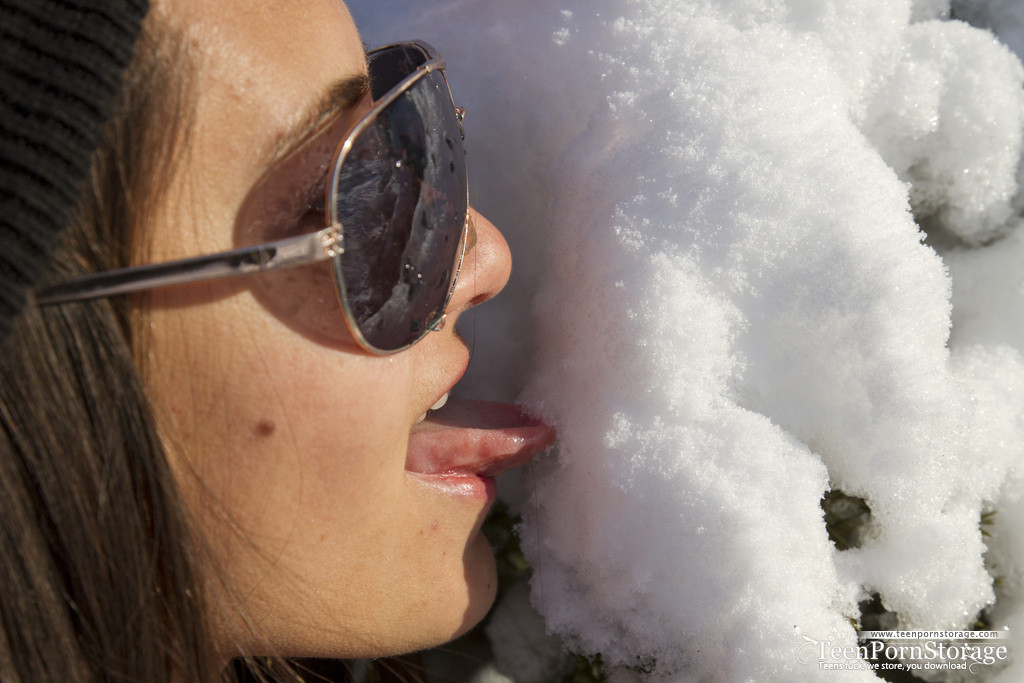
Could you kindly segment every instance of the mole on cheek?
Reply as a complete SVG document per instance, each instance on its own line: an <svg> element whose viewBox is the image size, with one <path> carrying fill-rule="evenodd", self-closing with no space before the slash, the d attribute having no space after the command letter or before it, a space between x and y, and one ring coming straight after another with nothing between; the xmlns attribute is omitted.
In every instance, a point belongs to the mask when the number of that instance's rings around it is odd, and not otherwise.
<svg viewBox="0 0 1024 683"><path fill-rule="evenodd" d="M262 419L254 426L253 430L256 436L261 437L270 437L276 430L276 425L272 420L266 419Z"/></svg>

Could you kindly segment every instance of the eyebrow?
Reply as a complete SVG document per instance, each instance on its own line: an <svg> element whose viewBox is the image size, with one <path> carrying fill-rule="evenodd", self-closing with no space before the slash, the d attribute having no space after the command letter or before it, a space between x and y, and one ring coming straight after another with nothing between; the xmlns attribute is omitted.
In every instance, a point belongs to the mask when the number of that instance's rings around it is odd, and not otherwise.
<svg viewBox="0 0 1024 683"><path fill-rule="evenodd" d="M275 163L295 151L322 128L324 123L357 106L370 90L370 79L365 73L342 79L334 83L316 103L306 110L297 123L290 126L279 136L270 153L271 163Z"/></svg>

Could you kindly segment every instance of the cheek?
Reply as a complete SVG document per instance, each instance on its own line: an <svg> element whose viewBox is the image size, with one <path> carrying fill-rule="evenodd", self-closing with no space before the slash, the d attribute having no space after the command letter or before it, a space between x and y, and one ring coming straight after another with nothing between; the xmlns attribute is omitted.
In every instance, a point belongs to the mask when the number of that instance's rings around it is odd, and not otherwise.
<svg viewBox="0 0 1024 683"><path fill-rule="evenodd" d="M204 306L155 310L151 344L153 363L149 372L154 400L173 450L180 450L205 487L227 508L243 510L241 517L259 527L273 508L282 525L290 524L304 501L315 497L320 505L332 504L331 491L338 500L357 498L361 490L379 488L403 472L412 371L401 359L379 358L328 349L280 324L244 293ZM337 305L307 296L289 304L310 312L310 320L340 320Z"/></svg>

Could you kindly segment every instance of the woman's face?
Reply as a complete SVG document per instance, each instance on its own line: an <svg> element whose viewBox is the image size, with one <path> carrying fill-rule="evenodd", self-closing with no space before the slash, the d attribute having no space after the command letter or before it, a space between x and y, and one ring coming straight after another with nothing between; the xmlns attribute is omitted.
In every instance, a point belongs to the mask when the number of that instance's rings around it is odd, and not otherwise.
<svg viewBox="0 0 1024 683"><path fill-rule="evenodd" d="M327 267L312 266L232 280L214 281L153 292L145 370L163 435L191 513L222 572L207 572L223 651L351 657L390 654L440 643L461 633L481 618L493 600L495 581L492 555L479 529L493 496L492 475L527 458L550 441L552 432L506 406L457 404L417 422L459 379L469 362L468 348L453 330L457 314L499 292L508 277L511 257L493 225L474 213L467 236L468 250L448 312L448 325L404 352L380 358L361 351L345 328ZM148 232L148 259L163 260L225 250L319 229L324 218L307 207L322 187L322 141L292 152L327 104L341 105L341 119L327 130L331 146L372 104L359 87L366 70L361 40L341 1L166 0L153 9L185 33L198 71L196 117L175 183L160 195L159 218Z"/></svg>

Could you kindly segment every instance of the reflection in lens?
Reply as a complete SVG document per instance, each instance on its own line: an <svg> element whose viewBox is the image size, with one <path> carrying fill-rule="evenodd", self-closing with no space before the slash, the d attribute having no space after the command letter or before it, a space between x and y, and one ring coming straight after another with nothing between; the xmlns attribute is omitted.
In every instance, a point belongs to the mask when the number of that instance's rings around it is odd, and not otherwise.
<svg viewBox="0 0 1024 683"><path fill-rule="evenodd" d="M338 200L337 215L344 233L344 253L335 260L336 271L354 321L367 342L378 350L395 350L411 343L437 322L443 314L452 282L467 212L465 157L459 127L445 81L440 72L433 72L421 78L376 117L354 141L333 181Z"/></svg>

